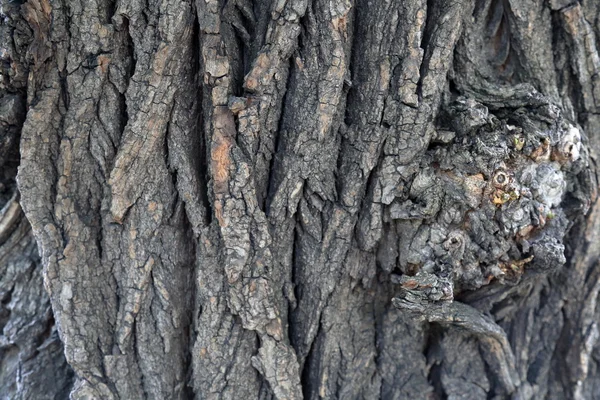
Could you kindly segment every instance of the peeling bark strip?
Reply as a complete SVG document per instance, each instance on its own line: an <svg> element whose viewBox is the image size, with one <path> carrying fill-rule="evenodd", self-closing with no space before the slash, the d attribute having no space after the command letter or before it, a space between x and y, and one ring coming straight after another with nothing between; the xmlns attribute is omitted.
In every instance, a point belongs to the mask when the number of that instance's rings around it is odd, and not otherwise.
<svg viewBox="0 0 600 400"><path fill-rule="evenodd" d="M461 398L600 399L599 291L600 221L596 159L600 149L599 69L600 5L595 2L486 0L368 0L210 0L116 1L0 0L0 397L46 399L377 399Z"/></svg>

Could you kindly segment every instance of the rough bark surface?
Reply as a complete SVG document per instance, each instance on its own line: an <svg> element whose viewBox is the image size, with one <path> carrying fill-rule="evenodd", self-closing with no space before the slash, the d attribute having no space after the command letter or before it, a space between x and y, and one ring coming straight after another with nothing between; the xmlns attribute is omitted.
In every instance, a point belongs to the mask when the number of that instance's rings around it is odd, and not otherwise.
<svg viewBox="0 0 600 400"><path fill-rule="evenodd" d="M159 0L0 0L0 398L5 399L526 399L600 399L600 267L600 209L596 160L600 151L600 5L597 1L539 0Z"/></svg>

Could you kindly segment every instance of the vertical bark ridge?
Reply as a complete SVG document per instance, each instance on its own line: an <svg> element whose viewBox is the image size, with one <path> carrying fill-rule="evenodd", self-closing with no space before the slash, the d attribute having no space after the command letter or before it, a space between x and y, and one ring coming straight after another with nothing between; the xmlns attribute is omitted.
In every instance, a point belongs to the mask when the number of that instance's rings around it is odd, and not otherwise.
<svg viewBox="0 0 600 400"><path fill-rule="evenodd" d="M213 133L217 110L224 110L222 114L227 116L227 108L228 95L231 91L229 60L221 34L220 5L218 1L196 2L200 35L199 47L202 96L202 108L204 112L204 125L206 153L208 169L207 174L210 178L208 194L213 216L211 225L203 228L199 238L197 283L198 287L197 308L199 314L196 319L196 335L193 353L193 380L195 392L201 397L212 398L231 398L240 393L260 393L261 383L258 373L251 365L251 357L256 353L257 341L255 332L245 329L229 308L224 263L225 254L220 252L221 245L227 248L228 243L221 236L218 224L222 219L222 193L217 194L210 186L217 184L222 191L229 182L223 180L229 173L229 153L232 143L231 132L224 132L227 136L216 137ZM234 121L231 113L229 123Z"/></svg>
<svg viewBox="0 0 600 400"><path fill-rule="evenodd" d="M2 21L0 28L0 181L0 391L2 398L30 398L49 399L67 397L73 383L73 372L65 360L62 343L58 336L57 326L54 321L49 299L43 288L42 264L31 227L19 204L20 197L15 180L19 158L19 145L21 130L26 117L26 107L30 62L34 57L40 63L34 67L39 69L44 60L46 48L38 27L30 28L26 20L31 17L31 9L21 8L19 3L0 2ZM43 17L37 21L40 26L47 22ZM38 2L37 11L41 10Z"/></svg>
<svg viewBox="0 0 600 400"><path fill-rule="evenodd" d="M302 315L302 307L311 310L308 319L308 344L315 336L319 346L313 349L316 353L311 359L311 373L319 377L313 380L320 382L321 397L336 397L327 378L333 375L339 376L337 384L345 388L344 380L355 381L371 381L369 385L354 386L347 396L369 398L380 391L380 376L375 369L377 352L374 345L375 331L375 322L367 323L368 329L357 321L346 326L342 324L337 327L351 333L348 347L342 348L344 359L349 359L357 365L372 363L372 368L360 368L356 376L349 372L354 370L344 362L328 354L328 347L338 348L337 336L329 333L330 329L324 326L323 318L327 315L339 315L345 311L339 304L352 304L350 299L356 298L356 305L373 300L373 293L369 289L373 282L375 259L373 249L366 240L361 243L367 252L352 249L358 245L352 239L361 202L371 221L358 226L369 229L369 239L377 242L380 236L372 236L382 222L373 219L382 218L373 209L381 211L377 206L386 201L374 197L361 201L369 173L368 169L359 178L353 177L352 186L346 186L344 180L352 175L343 172L338 175L341 179L340 205L334 203L330 209L325 208L328 220L324 228L321 252L326 255L321 263L316 263L311 255L318 246L305 244L300 253L307 252L301 263L315 268L321 264L326 268L322 271L314 270L307 274L304 280L310 282L308 276L320 276L319 280L314 283L316 289L309 287L302 288L303 292L320 294L316 304L304 305L300 297L298 315ZM407 163L427 146L431 121L424 111L437 109L444 88L438 74L443 76L449 67L449 53L435 41L450 39L451 43L456 41L460 32L463 15L461 5L457 4L431 17L432 30L421 68L421 92L417 108L398 102L395 97L396 92L390 92L374 128L388 131L383 148L384 155L381 166ZM399 77L395 73L406 73L414 61L409 58L406 62L404 71L384 59L378 70L382 81L378 89L385 93ZM401 178L397 173L399 167L380 175L373 187L385 189L385 185L397 187L398 183L392 180ZM420 44L418 32L414 32L405 45L404 51L419 58ZM416 7L402 17L420 19L422 28L425 21L424 8ZM354 291L337 290L340 278L342 285L347 278ZM342 265L355 265L361 265L348 276ZM327 310L317 326L319 312L323 307ZM300 327L307 323L299 319L294 325ZM350 315L354 315L355 309L350 307L346 312ZM366 136L364 141L369 142L375 138ZM342 169L346 154L342 153ZM413 24L407 24L411 29L415 29ZM387 12L394 19L396 14ZM371 207L369 201L378 204ZM357 160L354 155L348 160ZM418 92L416 83L414 90ZM410 97L411 92L405 94ZM355 190L347 191L351 187Z"/></svg>
<svg viewBox="0 0 600 400"><path fill-rule="evenodd" d="M269 140L269 129L274 133L273 126L260 126L261 111L270 113L272 109L266 107L271 100L269 94L257 100L233 97L233 55L229 53L235 49L227 40L216 3L198 4L199 16L202 34L201 50L204 62L204 104L208 112L205 129L209 132L208 141L210 156L210 195L215 217L212 223L217 226L224 248L219 256L223 263L224 285L225 293L219 293L229 310L220 309L221 313L237 315L244 330L257 332L259 343L249 344L256 347L257 354L252 357L252 365L268 383L275 396L282 398L301 398L301 393L297 362L293 351L286 337L281 316L281 302L277 302L275 292L281 292L280 281L272 278L273 264L271 249L272 242L265 213L260 207L261 196L256 184L265 180L258 180L264 173L266 178L268 173L261 164L256 162L261 155L259 138ZM264 51L259 57L273 62L271 74L287 74L279 65L284 64L294 43L293 25L275 33L278 35L291 35L279 50L276 45L273 54ZM252 90L260 92L264 90L263 82L251 81ZM291 7L286 12L291 13L290 19L299 18ZM276 126L277 120L271 121L267 119L268 124ZM199 341L204 342L209 337L198 337ZM262 80L258 71L254 79ZM200 347L199 351L205 351L208 347ZM283 98L282 92L274 98ZM261 136L256 136L260 130Z"/></svg>
<svg viewBox="0 0 600 400"><path fill-rule="evenodd" d="M275 160L271 196L268 209L270 223L274 237L290 237L296 221L295 213L299 210L301 223L309 228L312 241L320 242L323 238L319 225L309 214L312 210L317 216L326 204L330 204L336 200L334 171L339 144L337 132L343 116L342 111L345 101L344 81L348 79L352 25L352 3L343 2L322 4L317 2L310 5L306 19L306 29L302 36L302 46L295 57L287 96L289 100L284 107L278 151L279 157ZM279 244L275 249L279 282L290 281L292 258L283 256L291 254L292 242ZM307 277L303 269L305 261L295 272L297 280L305 281ZM319 312L318 308L314 309L308 304L298 306L310 312ZM315 158L314 154L322 151L325 157ZM299 93L311 93L307 99ZM291 297L293 293L288 287L287 296ZM299 298L300 304L305 299Z"/></svg>
<svg viewBox="0 0 600 400"><path fill-rule="evenodd" d="M163 16L141 16L141 3L120 4L115 11L119 31L106 22L104 3L91 5L74 2L61 9L60 3L46 3L46 10L58 21L63 14L68 23L68 47L59 41L56 62L65 82L60 88L35 94L46 99L30 109L31 114L39 111L41 123L33 117L23 130L23 168L32 174L19 174L23 196L32 195L31 201L22 201L35 230L46 231L41 240L46 262L46 281L55 305L55 311L63 336L67 358L81 379L72 395L76 398L90 395L105 398L182 397L186 372L182 361L186 356L188 339L176 332L189 323L185 290L188 280L184 269L190 268L189 243L181 229L183 211L174 194L175 190L162 153L169 121L174 107L174 95L181 83L174 81L181 69L177 60L191 47L192 21L189 3L164 4ZM35 147L44 126L60 125L52 150ZM122 29L127 29L134 43L135 74L128 78L133 59L118 57L130 54ZM125 90L128 124L124 127L113 116L125 113L120 97ZM48 188L38 184L38 171L46 175L55 170L55 175L44 182ZM54 191L53 210L43 209L41 203ZM50 106L58 109L62 98L70 99L63 112L51 111ZM171 244L182 249L171 255L163 250ZM167 368L158 373L154 367L160 361ZM159 50L150 56L148 44ZM78 28L92 26L91 31Z"/></svg>

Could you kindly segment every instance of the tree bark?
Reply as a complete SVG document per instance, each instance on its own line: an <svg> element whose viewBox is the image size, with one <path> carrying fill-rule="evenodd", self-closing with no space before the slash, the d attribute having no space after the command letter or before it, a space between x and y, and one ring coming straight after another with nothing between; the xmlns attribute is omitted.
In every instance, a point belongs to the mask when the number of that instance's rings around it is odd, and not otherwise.
<svg viewBox="0 0 600 400"><path fill-rule="evenodd" d="M600 213L596 159L600 148L600 2L559 0L291 0L283 1L215 0L114 1L110 0L0 0L0 399L462 399L600 399L599 291Z"/></svg>

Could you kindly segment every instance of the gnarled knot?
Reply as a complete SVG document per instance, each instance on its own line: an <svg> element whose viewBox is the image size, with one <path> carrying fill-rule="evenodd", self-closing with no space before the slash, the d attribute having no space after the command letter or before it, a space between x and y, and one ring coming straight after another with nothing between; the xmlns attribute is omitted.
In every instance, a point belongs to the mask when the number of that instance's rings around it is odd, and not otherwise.
<svg viewBox="0 0 600 400"><path fill-rule="evenodd" d="M431 303L449 301L453 301L453 284L451 279L446 278L427 272L421 271L413 276L402 275L397 281L401 287L398 294L393 300L395 306L401 308L416 310Z"/></svg>

